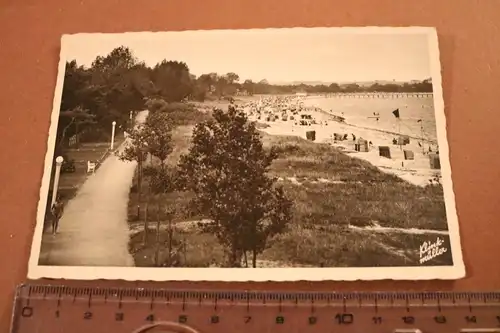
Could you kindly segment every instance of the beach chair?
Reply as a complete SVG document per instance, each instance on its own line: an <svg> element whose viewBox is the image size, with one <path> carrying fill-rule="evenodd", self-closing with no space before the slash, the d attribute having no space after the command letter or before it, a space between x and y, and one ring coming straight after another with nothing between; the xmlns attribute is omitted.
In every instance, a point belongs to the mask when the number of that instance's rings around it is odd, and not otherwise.
<svg viewBox="0 0 500 333"><path fill-rule="evenodd" d="M316 131L307 131L306 134L306 139L311 141L315 141L316 137Z"/></svg>
<svg viewBox="0 0 500 333"><path fill-rule="evenodd" d="M404 150L403 153L404 151L404 156L405 160L414 160L414 152L409 150Z"/></svg>
<svg viewBox="0 0 500 333"><path fill-rule="evenodd" d="M379 146L379 155L380 157L384 157L390 159L391 159L391 156L390 147L386 146Z"/></svg>
<svg viewBox="0 0 500 333"><path fill-rule="evenodd" d="M439 154L434 153L430 153L428 157L429 157L430 167L432 169L441 169Z"/></svg>
<svg viewBox="0 0 500 333"><path fill-rule="evenodd" d="M96 165L96 163L91 161L88 161L87 164L87 173L95 173Z"/></svg>
<svg viewBox="0 0 500 333"><path fill-rule="evenodd" d="M359 139L358 140L358 151L361 152L369 152L369 146L368 141L361 138Z"/></svg>

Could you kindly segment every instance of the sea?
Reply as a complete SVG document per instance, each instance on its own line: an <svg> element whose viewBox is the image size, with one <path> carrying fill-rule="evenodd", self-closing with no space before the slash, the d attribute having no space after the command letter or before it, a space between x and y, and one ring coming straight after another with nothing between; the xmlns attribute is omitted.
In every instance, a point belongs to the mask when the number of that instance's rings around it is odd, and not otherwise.
<svg viewBox="0 0 500 333"><path fill-rule="evenodd" d="M432 96L420 97L413 96L398 98L357 98L335 97L309 96L304 101L304 106L313 106L336 115L345 117L347 123L356 126L409 135L433 142L437 143L437 134L434 101ZM399 109L399 121L392 112Z"/></svg>

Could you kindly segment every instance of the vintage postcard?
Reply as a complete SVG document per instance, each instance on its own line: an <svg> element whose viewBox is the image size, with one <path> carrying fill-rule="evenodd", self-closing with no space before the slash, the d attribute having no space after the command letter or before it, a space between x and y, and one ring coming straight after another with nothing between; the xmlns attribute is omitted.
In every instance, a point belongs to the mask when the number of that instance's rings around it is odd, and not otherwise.
<svg viewBox="0 0 500 333"><path fill-rule="evenodd" d="M36 226L29 266L29 278L222 281L293 281L302 280L457 279L465 276L451 175L441 83L441 71L437 34L434 28L415 27L401 28L364 27L356 28L312 28L123 33L119 34L79 34L62 36L58 76Z"/></svg>

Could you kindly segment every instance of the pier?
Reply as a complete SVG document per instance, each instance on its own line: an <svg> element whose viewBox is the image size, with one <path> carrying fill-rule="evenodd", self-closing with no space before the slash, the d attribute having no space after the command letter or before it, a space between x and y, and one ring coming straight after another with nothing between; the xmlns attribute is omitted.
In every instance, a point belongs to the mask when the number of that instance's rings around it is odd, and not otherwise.
<svg viewBox="0 0 500 333"><path fill-rule="evenodd" d="M376 99L374 98L381 99L393 99L412 98L416 98L420 99L432 97L434 93L402 93L398 92L396 93L374 92L370 92L362 93L357 92L355 93L335 93L321 94L326 98L352 98L365 99L369 98Z"/></svg>

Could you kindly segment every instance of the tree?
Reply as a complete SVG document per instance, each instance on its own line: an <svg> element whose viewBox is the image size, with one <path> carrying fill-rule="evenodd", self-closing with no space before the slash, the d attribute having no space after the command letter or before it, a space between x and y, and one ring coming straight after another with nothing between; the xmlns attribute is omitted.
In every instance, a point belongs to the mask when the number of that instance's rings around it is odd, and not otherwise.
<svg viewBox="0 0 500 333"><path fill-rule="evenodd" d="M204 74L200 76L197 80L199 83L207 93L211 93L214 92L217 81L218 76L217 73L210 73L208 74Z"/></svg>
<svg viewBox="0 0 500 333"><path fill-rule="evenodd" d="M196 101L203 102L205 99L208 93L207 89L203 88L201 85L197 84L195 84L193 88L193 90L190 96L191 99Z"/></svg>
<svg viewBox="0 0 500 333"><path fill-rule="evenodd" d="M225 95L232 96L233 96L237 93L239 85L238 82L240 78L237 74L233 72L229 72L224 76L226 84L226 86L224 90Z"/></svg>
<svg viewBox="0 0 500 333"><path fill-rule="evenodd" d="M261 94L265 94L270 92L269 90L270 86L267 80L265 79L263 79L258 82L258 83L254 85L254 93Z"/></svg>
<svg viewBox="0 0 500 333"><path fill-rule="evenodd" d="M218 76L215 84L216 92L219 98L221 98L225 95L227 86L228 86L228 81L226 77L224 76Z"/></svg>
<svg viewBox="0 0 500 333"><path fill-rule="evenodd" d="M119 156L122 161L137 161L139 165L139 189L141 186L142 163L146 160L148 154L150 154L159 160L161 168L163 169L165 160L172 151L171 132L171 123L167 113L157 112L153 112L148 115L145 123L137 125L129 134L129 140L124 150Z"/></svg>
<svg viewBox="0 0 500 333"><path fill-rule="evenodd" d="M242 87L248 94L253 95L254 91L254 85L255 85L253 81L249 79L246 79L242 85Z"/></svg>
<svg viewBox="0 0 500 333"><path fill-rule="evenodd" d="M146 129L145 124L139 124L128 133L129 137L129 141L127 142L123 152L119 155L119 159L123 161L138 161L138 186L139 194L141 193L142 181L142 163L146 160L147 156L148 150L147 142L149 133Z"/></svg>
<svg viewBox="0 0 500 333"><path fill-rule="evenodd" d="M329 91L335 93L341 92L341 88L338 83L333 83L329 85Z"/></svg>
<svg viewBox="0 0 500 333"><path fill-rule="evenodd" d="M148 154L148 141L150 134L145 124L138 124L129 132L129 140L126 144L125 148L121 154L119 154L119 159L123 161L137 161L137 183L138 201L141 202L143 178L144 174L144 162L146 161ZM144 220L144 236L143 241L145 244L147 240L148 228L147 215ZM138 207L138 217L140 216L139 205ZM148 211L146 202L146 216Z"/></svg>
<svg viewBox="0 0 500 333"><path fill-rule="evenodd" d="M77 107L86 108L85 102L89 96L89 82L90 76L88 71L81 66L79 66L75 60L66 63L64 81L61 104L61 111L76 109Z"/></svg>
<svg viewBox="0 0 500 333"><path fill-rule="evenodd" d="M231 85L238 82L240 78L238 77L240 76L233 72L230 72L226 74L225 77L229 85Z"/></svg>
<svg viewBox="0 0 500 333"><path fill-rule="evenodd" d="M103 73L116 71L120 69L130 69L137 64L137 61L129 47L121 46L112 50L106 57L98 56L92 64L92 68L99 71Z"/></svg>
<svg viewBox="0 0 500 333"><path fill-rule="evenodd" d="M96 117L88 112L90 111L78 106L71 110L61 111L59 115L58 131L57 136L58 140L56 144L56 150L61 149L63 145L64 145L69 134L78 134L78 130L83 126L95 123L94 119Z"/></svg>
<svg viewBox="0 0 500 333"><path fill-rule="evenodd" d="M152 113L161 112L165 112L168 108L169 105L164 99L160 98L151 98L146 101L145 105L149 111L150 112L148 118Z"/></svg>
<svg viewBox="0 0 500 333"><path fill-rule="evenodd" d="M188 66L183 62L162 60L162 62L155 66L152 72L153 81L156 88L156 94L160 96L168 102L179 102L192 94L194 86L194 82L192 81Z"/></svg>
<svg viewBox="0 0 500 333"><path fill-rule="evenodd" d="M142 129L145 142L148 152L159 160L162 169L163 169L165 160L172 151L171 123L168 114L163 112L152 112L147 117L145 125Z"/></svg>
<svg viewBox="0 0 500 333"><path fill-rule="evenodd" d="M343 92L351 93L360 91L360 87L361 88L357 83L349 83L351 84L347 84L342 87Z"/></svg>
<svg viewBox="0 0 500 333"><path fill-rule="evenodd" d="M154 84L152 80L152 70L148 67L143 62L139 62L130 69L130 78L131 88L138 92L142 100L145 98L147 98L155 93L155 88Z"/></svg>
<svg viewBox="0 0 500 333"><path fill-rule="evenodd" d="M128 47L122 46L113 49L106 57L98 56L92 64L91 68L88 70L90 77L88 84L88 88L92 95L88 98L93 104L88 107L96 116L96 120L106 131L110 130L112 121L116 121L119 128L120 127L126 126L129 121L129 117L130 111L136 111L142 109L144 105L144 97L152 93L153 88L150 76L150 69L146 67L144 63L139 62Z"/></svg>
<svg viewBox="0 0 500 333"><path fill-rule="evenodd" d="M149 153L160 161L160 168L150 168L149 173L149 188L151 193L159 197L157 210L156 227L156 241L155 264L159 266L160 250L160 234L162 218L161 214L162 208L163 194L175 189L175 182L171 172L165 168L165 160L172 151L171 125L168 112L150 112L143 128L143 135L145 140L145 144ZM169 221L169 258L170 258L172 239L172 230L171 221ZM147 230L147 222L145 222L145 233Z"/></svg>
<svg viewBox="0 0 500 333"><path fill-rule="evenodd" d="M230 106L227 112L215 110L212 119L198 124L193 131L192 144L188 154L182 156L179 165L179 172L186 188L194 192L195 198L192 203L201 212L211 218L213 222L200 226L207 232L214 234L220 243L228 250L227 266L236 267L241 266L241 258L244 252L253 251L253 266L256 266L257 255L265 249L268 239L284 230L291 217L292 202L286 198L282 189L276 186L276 180L267 176L268 167L277 156L275 149L268 151L264 149L259 133L254 124L248 120L245 114Z"/></svg>

